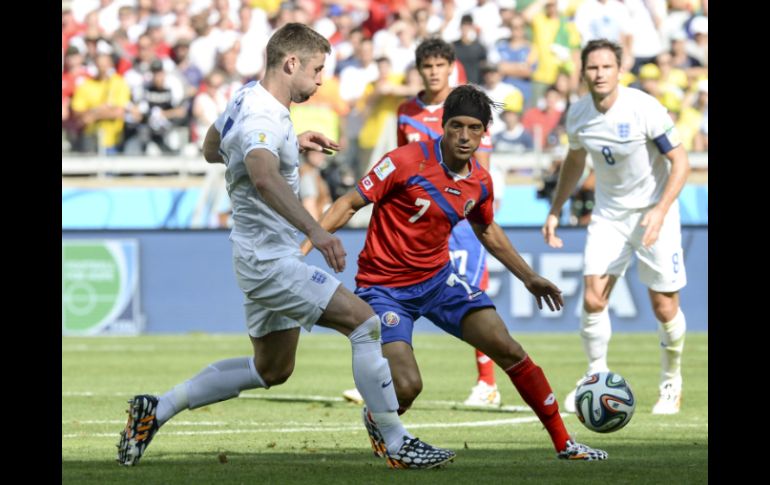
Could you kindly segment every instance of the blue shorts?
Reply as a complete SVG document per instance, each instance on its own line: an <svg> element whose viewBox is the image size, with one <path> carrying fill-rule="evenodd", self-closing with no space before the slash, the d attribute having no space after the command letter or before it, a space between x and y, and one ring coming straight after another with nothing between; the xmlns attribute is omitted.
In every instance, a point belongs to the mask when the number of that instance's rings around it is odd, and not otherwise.
<svg viewBox="0 0 770 485"><path fill-rule="evenodd" d="M433 277L423 282L411 286L397 287L374 286L364 288L359 286L354 293L368 303L381 318L382 344L398 341L407 342L411 347L414 322L421 316L426 317L438 327L462 340L461 320L471 310L490 307L494 308L494 304L487 294L474 285L470 285L454 271L451 262Z"/></svg>
<svg viewBox="0 0 770 485"><path fill-rule="evenodd" d="M464 277L470 284L480 287L486 266L486 250L476 236L470 224L467 220L463 220L454 226L449 239L449 245L450 257L454 266L455 272Z"/></svg>

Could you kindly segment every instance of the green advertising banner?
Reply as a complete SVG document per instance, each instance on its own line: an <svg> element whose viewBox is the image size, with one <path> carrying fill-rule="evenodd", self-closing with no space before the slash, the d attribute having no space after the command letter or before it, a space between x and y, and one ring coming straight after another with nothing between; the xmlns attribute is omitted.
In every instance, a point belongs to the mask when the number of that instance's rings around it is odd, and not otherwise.
<svg viewBox="0 0 770 485"><path fill-rule="evenodd" d="M138 242L134 240L62 240L62 335L86 335L109 334L137 335L143 330L144 320L139 307L139 287Z"/></svg>

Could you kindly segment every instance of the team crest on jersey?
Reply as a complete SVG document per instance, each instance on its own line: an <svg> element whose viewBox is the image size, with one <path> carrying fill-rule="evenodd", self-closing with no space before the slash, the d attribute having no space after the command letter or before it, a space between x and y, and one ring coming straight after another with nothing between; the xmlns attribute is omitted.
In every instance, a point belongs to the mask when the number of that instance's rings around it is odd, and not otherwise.
<svg viewBox="0 0 770 485"><path fill-rule="evenodd" d="M370 177L368 175L362 179L362 184L365 190L367 191L373 187L373 183Z"/></svg>
<svg viewBox="0 0 770 485"><path fill-rule="evenodd" d="M383 324L389 327L394 327L398 325L400 321L400 317L396 313L391 311L387 311L381 316L381 320Z"/></svg>
<svg viewBox="0 0 770 485"><path fill-rule="evenodd" d="M396 167L390 158L386 157L375 167L373 171L380 181L381 181L388 177L391 173L395 171Z"/></svg>
<svg viewBox="0 0 770 485"><path fill-rule="evenodd" d="M471 211L474 208L476 201L472 199L469 199L465 202L463 212L464 210L464 214L467 218L467 216Z"/></svg>
<svg viewBox="0 0 770 485"><path fill-rule="evenodd" d="M618 134L620 138L625 139L629 137L630 133L630 123L619 123L617 126Z"/></svg>
<svg viewBox="0 0 770 485"><path fill-rule="evenodd" d="M266 135L263 133L259 133L258 136L259 143L260 143L264 144L266 140Z"/></svg>

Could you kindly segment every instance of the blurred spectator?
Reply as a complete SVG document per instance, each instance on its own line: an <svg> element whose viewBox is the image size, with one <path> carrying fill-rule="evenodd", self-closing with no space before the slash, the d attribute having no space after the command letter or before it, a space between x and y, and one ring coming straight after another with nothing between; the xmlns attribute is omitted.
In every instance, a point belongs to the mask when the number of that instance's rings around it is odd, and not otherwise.
<svg viewBox="0 0 770 485"><path fill-rule="evenodd" d="M253 9L244 3L239 10L240 28L240 49L238 53L236 64L236 70L243 78L254 79L260 79L264 70L266 44L269 39L270 27L265 12L258 9Z"/></svg>
<svg viewBox="0 0 770 485"><path fill-rule="evenodd" d="M76 88L89 78L88 73L83 64L83 57L79 50L74 46L70 46L66 52L64 60L64 66L62 74L62 128L65 132L66 137L71 147L74 143L78 136L79 127L76 118L72 116L70 107L72 97Z"/></svg>
<svg viewBox="0 0 770 485"><path fill-rule="evenodd" d="M76 20L71 7L63 4L61 16L62 16L62 56L70 45L70 38L81 35L84 30L84 26Z"/></svg>
<svg viewBox="0 0 770 485"><path fill-rule="evenodd" d="M159 60L168 72L175 68L173 61L168 58L160 61L157 55L151 37L147 34L142 34L139 38L137 44L137 55L130 69L125 72L125 78L131 90L133 99L138 99L142 94L145 85L151 81L152 77L150 66L154 61Z"/></svg>
<svg viewBox="0 0 770 485"><path fill-rule="evenodd" d="M539 148L549 148L559 145L559 137L556 129L566 110L566 102L562 95L555 87L552 86L547 89L544 99L538 100L537 106L525 111L522 119L522 123L527 131L532 135L535 142L535 146Z"/></svg>
<svg viewBox="0 0 770 485"><path fill-rule="evenodd" d="M228 101L221 91L221 87L224 82L224 74L220 71L215 69L206 78L202 89L194 98L192 109L193 121L193 132L191 137L196 141L199 148L202 148L204 138L208 129L213 123L218 115L225 110Z"/></svg>
<svg viewBox="0 0 770 485"><path fill-rule="evenodd" d="M695 79L702 75L707 75L707 69L696 59L687 53L686 44L687 37L685 31L680 31L671 37L671 46L672 66L684 70L687 75L689 83L693 83Z"/></svg>
<svg viewBox="0 0 770 485"><path fill-rule="evenodd" d="M703 143L704 140L700 140L696 145L696 141L703 125L704 120L707 116L708 102L708 80L705 79L698 82L696 88L685 96L676 126L679 132L682 143L684 147L687 151L705 151L707 147L707 143Z"/></svg>
<svg viewBox="0 0 770 485"><path fill-rule="evenodd" d="M514 91L519 91L513 85L502 82L502 77L495 65L487 65L481 68L482 84L482 90L494 101L501 102L505 99L507 95ZM492 120L488 128L491 136L492 136L505 130L505 126L501 118L500 112L494 108L492 111Z"/></svg>
<svg viewBox="0 0 770 485"><path fill-rule="evenodd" d="M475 6L471 8L469 12L463 13L460 24L460 40L462 39L463 31L463 19L466 15L470 15L472 20L471 24L478 27L477 31L479 43L483 45L485 49L489 47L493 47L497 41L509 37L502 34L499 29L503 23L501 15L501 8L496 0L478 0Z"/></svg>
<svg viewBox="0 0 770 485"><path fill-rule="evenodd" d="M480 71L481 67L486 64L487 52L484 46L479 42L477 29L474 25L472 16L467 14L461 18L461 35L460 39L452 44L454 48L456 57L463 65L466 71L467 82L479 85L482 81Z"/></svg>
<svg viewBox="0 0 770 485"><path fill-rule="evenodd" d="M504 75L503 81L513 85L520 90L524 97L524 107L532 106L535 101L532 95L532 89L531 76L537 66L537 55L525 35L525 21L523 17L517 14L512 19L510 24L511 36L507 41L501 41L497 43L494 50L490 51L488 59L491 63L497 64L499 72Z"/></svg>
<svg viewBox="0 0 770 485"><path fill-rule="evenodd" d="M624 0L624 4L628 7L631 23L632 47L631 51L634 58L634 62L631 72L637 74L642 65L654 61L656 57L665 50L658 28L661 24L664 16L666 7L665 0Z"/></svg>
<svg viewBox="0 0 770 485"><path fill-rule="evenodd" d="M662 81L660 68L651 62L642 66L639 72L639 88L657 99L671 112L675 114L680 113L683 95L682 90L672 85L670 85Z"/></svg>
<svg viewBox="0 0 770 485"><path fill-rule="evenodd" d="M184 87L184 97L190 99L196 95L204 77L200 70L189 61L189 52L190 42L186 39L180 39L174 46L172 50L171 58L176 65L172 73L173 76L177 77Z"/></svg>
<svg viewBox="0 0 770 485"><path fill-rule="evenodd" d="M196 34L196 38L190 43L190 62L198 68L205 77L215 66L217 53L223 39L222 32L217 28L212 28L208 22L208 15L205 11L197 15L194 15L191 20L191 24Z"/></svg>
<svg viewBox="0 0 770 485"><path fill-rule="evenodd" d="M129 6L122 6L118 11L118 19L119 25L115 32L120 32L124 34L130 43L135 44L138 40L139 36L147 29L144 25L138 23L137 9L133 6L127 5Z"/></svg>
<svg viewBox="0 0 770 485"><path fill-rule="evenodd" d="M222 51L218 54L216 67L222 71L225 77L223 85L220 89L227 100L229 101L236 91L242 87L245 81L237 69L237 61L240 49L240 43L236 42L229 50Z"/></svg>
<svg viewBox="0 0 770 485"><path fill-rule="evenodd" d="M691 40L687 41L686 48L688 55L694 58L703 66L708 66L708 18L703 16L696 16L691 22L689 27L693 36Z"/></svg>
<svg viewBox="0 0 770 485"><path fill-rule="evenodd" d="M151 142L164 154L178 154L178 149L171 146L168 137L173 127L181 124L187 117L189 106L184 103L183 87L172 77L168 76L161 60L154 60L150 66L151 76L150 82L145 85L140 97L134 100L132 111L133 119L141 119L139 123L131 126L131 131L126 133L126 139L124 147L124 153L134 155L146 153Z"/></svg>
<svg viewBox="0 0 770 485"><path fill-rule="evenodd" d="M626 71L630 71L634 63L633 48L632 50L633 37L630 13L628 7L617 0L584 0L576 10L574 21L581 37L581 45L585 46L591 40L604 38L617 43L623 47L623 57L621 63L621 68Z"/></svg>
<svg viewBox="0 0 770 485"><path fill-rule="evenodd" d="M533 93L532 97L536 100L542 98L548 87L556 83L559 73L563 72L572 75L574 86L579 83L579 70L575 68L579 63L580 36L576 29L575 24L559 13L556 0L536 0L523 10L522 17L532 27L532 42L537 58L537 66L532 75Z"/></svg>
<svg viewBox="0 0 770 485"><path fill-rule="evenodd" d="M355 55L355 63L344 68L340 74L339 86L340 97L348 103L350 110L346 120L347 150L345 161L355 174L359 173L357 168L362 163L359 159L358 140L359 131L364 122L363 115L363 108L358 102L363 95L367 85L377 79L379 75L379 71L373 57L373 45L371 39L363 39Z"/></svg>
<svg viewBox="0 0 770 485"><path fill-rule="evenodd" d="M87 79L75 88L71 106L72 112L82 129L73 147L75 151L87 153L103 153L109 155L117 153L117 145L121 140L124 124L124 114L130 100L130 91L124 79L118 74L114 72L114 62L112 56L108 54L101 54L96 58L97 74L93 79Z"/></svg>
<svg viewBox="0 0 770 485"><path fill-rule="evenodd" d="M359 163L356 168L356 176L360 177L366 173L373 162L380 159L384 154L397 146L396 134L396 112L400 104L408 96L415 96L423 86L419 78L412 77L412 85L405 85L405 76L392 70L390 60L386 57L381 57L375 60L378 68L378 78L367 86L360 101L364 105L361 112L364 122L358 137L358 144L360 152Z"/></svg>
<svg viewBox="0 0 770 485"><path fill-rule="evenodd" d="M520 117L523 107L523 97L519 91L515 89L504 98L503 110L501 118L505 126L503 130L494 135L492 139L495 152L506 153L521 153L534 149L534 142L532 137L520 122Z"/></svg>
<svg viewBox="0 0 770 485"><path fill-rule="evenodd" d="M335 47L337 54L337 60L334 71L335 75L339 76L343 69L349 66L356 65L358 62L355 54L360 48L361 43L364 38L363 30L359 28L355 28L351 30L349 35L346 40L341 41Z"/></svg>
<svg viewBox="0 0 770 485"><path fill-rule="evenodd" d="M379 56L387 56L390 61L392 71L401 74L405 74L408 66L412 65L417 44L415 40L416 29L411 20L408 21L398 20L392 23L388 29L380 31L373 39L376 47L376 40L381 33L385 33L390 39L383 49L375 49Z"/></svg>

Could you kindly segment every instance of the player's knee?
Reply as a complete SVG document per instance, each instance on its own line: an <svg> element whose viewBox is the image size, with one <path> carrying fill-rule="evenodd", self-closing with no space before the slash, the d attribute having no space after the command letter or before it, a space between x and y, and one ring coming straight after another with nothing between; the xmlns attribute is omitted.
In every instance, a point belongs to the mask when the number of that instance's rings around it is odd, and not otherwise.
<svg viewBox="0 0 770 485"><path fill-rule="evenodd" d="M257 369L260 375L268 387L270 387L282 384L286 382L292 374L294 369L294 365L292 362L291 364L282 366L271 366L264 369Z"/></svg>
<svg viewBox="0 0 770 485"><path fill-rule="evenodd" d="M584 296L583 305L586 312L591 313L599 313L603 311L607 306L608 302L607 298L602 297L602 296L590 291L586 291Z"/></svg>
<svg viewBox="0 0 770 485"><path fill-rule="evenodd" d="M653 301L653 311L658 321L663 322L669 322L675 318L677 314L678 310L678 306L675 302L671 301Z"/></svg>
<svg viewBox="0 0 770 485"><path fill-rule="evenodd" d="M512 339L508 339L508 341L502 342L500 343L499 347L502 351L498 356L493 353L486 354L502 368L506 369L521 362L526 356L526 352L518 342Z"/></svg>
<svg viewBox="0 0 770 485"><path fill-rule="evenodd" d="M401 407L409 407L421 392L423 387L422 381L419 375L403 376L394 380L395 388L398 401Z"/></svg>

